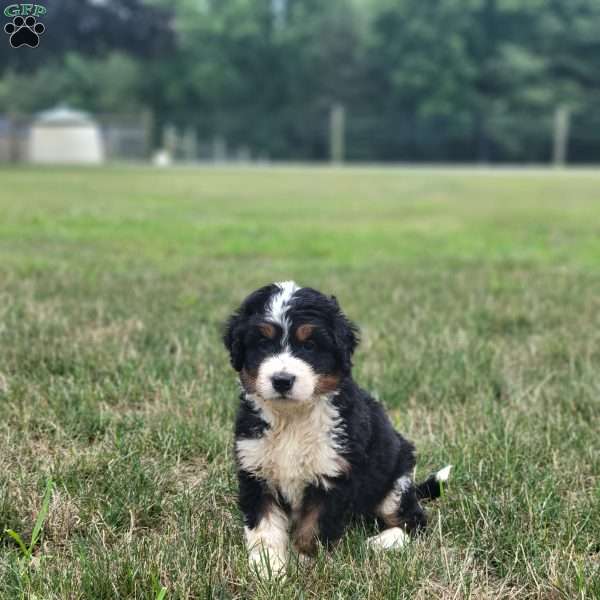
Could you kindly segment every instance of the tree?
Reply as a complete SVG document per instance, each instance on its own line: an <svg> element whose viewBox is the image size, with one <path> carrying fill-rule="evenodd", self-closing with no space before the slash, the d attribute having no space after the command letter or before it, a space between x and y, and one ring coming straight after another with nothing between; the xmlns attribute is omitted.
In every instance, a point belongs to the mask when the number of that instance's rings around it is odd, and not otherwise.
<svg viewBox="0 0 600 600"><path fill-rule="evenodd" d="M113 52L122 52L144 60L154 59L165 56L174 49L175 43L172 28L173 11L167 5L161 6L142 0L61 0L47 5L48 11L41 19L46 27L40 46L34 52L27 49L14 50L7 44L0 44L0 74L9 70L14 72L23 71L29 72L48 63L60 64L65 54L76 52L85 56L99 58Z"/></svg>
<svg viewBox="0 0 600 600"><path fill-rule="evenodd" d="M347 117L347 153L350 158L366 160L546 160L550 154L553 114L558 107L567 107L573 115L573 155L581 159L600 155L600 135L594 136L595 111L600 89L600 0L327 0L60 0L43 19L47 29L39 48L14 50L7 43L0 46L0 111L28 113L66 100L77 107L97 112L136 112L145 108L154 114L157 141L165 124L196 131L206 141L222 136L233 147L247 146L256 154L289 159L324 159L327 155L327 118L333 104L344 104Z"/></svg>

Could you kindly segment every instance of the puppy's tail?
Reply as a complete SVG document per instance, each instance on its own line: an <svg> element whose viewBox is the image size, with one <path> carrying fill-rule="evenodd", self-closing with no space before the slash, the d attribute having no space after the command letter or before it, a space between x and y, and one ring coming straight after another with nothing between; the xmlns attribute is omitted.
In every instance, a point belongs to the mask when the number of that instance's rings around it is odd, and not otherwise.
<svg viewBox="0 0 600 600"><path fill-rule="evenodd" d="M452 466L453 465L448 465L434 474L430 475L426 480L416 485L416 492L419 500L424 500L435 499L441 496L442 490L447 484Z"/></svg>

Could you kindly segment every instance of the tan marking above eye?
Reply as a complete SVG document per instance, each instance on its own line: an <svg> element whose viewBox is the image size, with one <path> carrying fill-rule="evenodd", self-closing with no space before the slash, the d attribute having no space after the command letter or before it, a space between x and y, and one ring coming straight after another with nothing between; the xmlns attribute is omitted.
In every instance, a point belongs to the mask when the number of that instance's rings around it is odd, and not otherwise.
<svg viewBox="0 0 600 600"><path fill-rule="evenodd" d="M316 326L309 324L303 324L298 327L295 334L298 341L303 342L307 340L312 334Z"/></svg>
<svg viewBox="0 0 600 600"><path fill-rule="evenodd" d="M276 330L274 326L271 324L267 323L263 323L258 326L258 327L262 334L266 337L270 339L274 339L276 334Z"/></svg>

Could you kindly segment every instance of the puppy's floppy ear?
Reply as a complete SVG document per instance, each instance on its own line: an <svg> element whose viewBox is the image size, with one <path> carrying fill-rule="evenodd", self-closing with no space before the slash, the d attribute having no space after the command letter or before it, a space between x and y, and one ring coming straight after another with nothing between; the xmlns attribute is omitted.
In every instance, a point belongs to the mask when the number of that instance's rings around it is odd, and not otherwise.
<svg viewBox="0 0 600 600"><path fill-rule="evenodd" d="M244 363L245 351L244 339L249 318L254 314L263 310L268 299L277 289L277 285L271 284L258 289L248 296L237 311L231 315L226 324L223 339L224 344L230 354L231 364L236 371L241 371Z"/></svg>
<svg viewBox="0 0 600 600"><path fill-rule="evenodd" d="M334 307L334 339L341 358L343 368L348 373L352 367L352 356L359 342L359 332L358 328L353 322L348 319L341 309L335 296L331 296L330 298Z"/></svg>
<svg viewBox="0 0 600 600"><path fill-rule="evenodd" d="M228 320L226 324L223 336L223 341L225 346L229 352L232 366L238 372L242 370L244 359L244 352L245 318L238 313L234 313Z"/></svg>

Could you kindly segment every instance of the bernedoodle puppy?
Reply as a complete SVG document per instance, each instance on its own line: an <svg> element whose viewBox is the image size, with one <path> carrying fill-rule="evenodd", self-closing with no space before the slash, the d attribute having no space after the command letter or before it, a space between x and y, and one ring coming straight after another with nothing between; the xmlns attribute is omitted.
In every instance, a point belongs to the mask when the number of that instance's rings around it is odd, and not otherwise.
<svg viewBox="0 0 600 600"><path fill-rule="evenodd" d="M351 372L353 353L358 343L357 327L343 314L335 298L288 281L265 286L252 293L228 321L223 339L242 386L241 400L235 428L235 447L239 484L239 505L245 524L245 534L250 560L260 573L279 574L286 566L290 542L301 555L313 555L319 542L328 546L340 538L351 519L358 517L376 519L382 531L367 542L375 548L397 548L426 526L426 516L419 501L438 497L450 471L450 465L416 485L412 476L415 465L415 447L395 431L382 406L354 382Z"/></svg>

